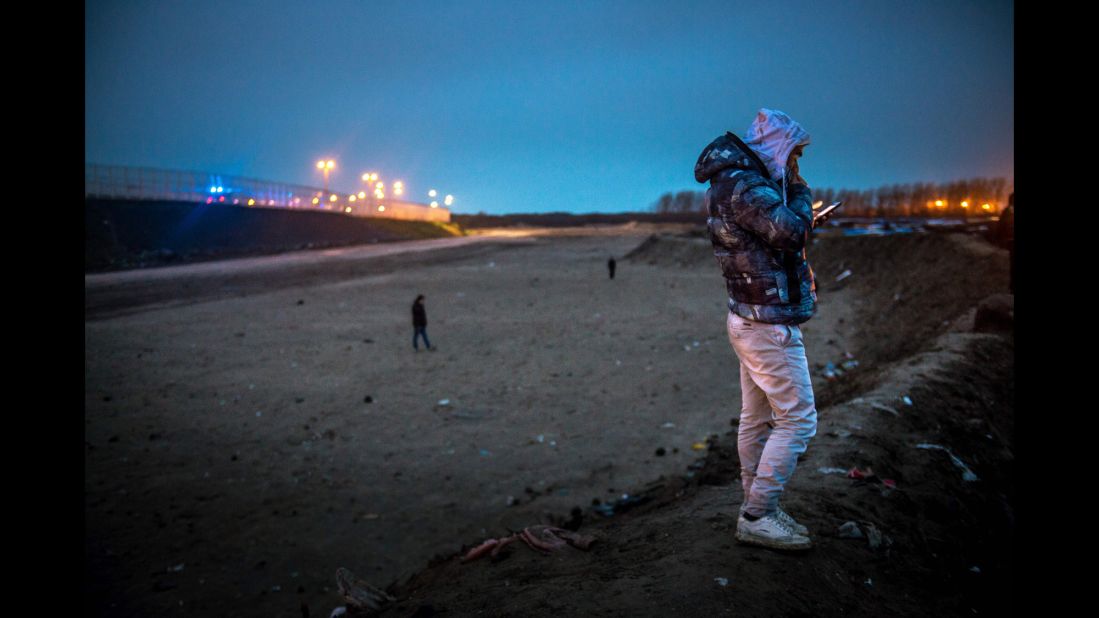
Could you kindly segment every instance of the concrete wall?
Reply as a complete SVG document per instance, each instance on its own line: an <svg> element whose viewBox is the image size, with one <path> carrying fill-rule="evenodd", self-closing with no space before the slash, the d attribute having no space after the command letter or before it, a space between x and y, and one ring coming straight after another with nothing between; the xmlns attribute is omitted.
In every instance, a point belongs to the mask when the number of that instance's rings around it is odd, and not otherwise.
<svg viewBox="0 0 1099 618"><path fill-rule="evenodd" d="M354 202L343 201L338 203L345 209L350 208L353 216L429 221L448 222L452 219L449 210L443 207L432 208L423 204L385 199L372 201L368 199ZM384 211L379 210L378 206L384 206Z"/></svg>
<svg viewBox="0 0 1099 618"><path fill-rule="evenodd" d="M366 243L445 237L460 234L457 227L443 221L426 221L373 216L353 216L336 211L249 207L189 202L85 199L85 271L109 270L217 258ZM408 215L409 211L395 207L394 214Z"/></svg>

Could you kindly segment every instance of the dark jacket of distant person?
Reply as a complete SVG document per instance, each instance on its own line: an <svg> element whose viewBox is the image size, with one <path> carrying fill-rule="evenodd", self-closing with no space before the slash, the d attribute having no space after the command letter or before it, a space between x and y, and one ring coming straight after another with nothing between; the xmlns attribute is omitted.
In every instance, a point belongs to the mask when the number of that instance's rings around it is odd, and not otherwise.
<svg viewBox="0 0 1099 618"><path fill-rule="evenodd" d="M713 140L702 152L694 169L696 181L712 183L705 196L709 231L715 255L726 281L729 309L744 318L775 324L801 324L816 313L816 284L805 251L812 224L811 191L799 175L787 181L784 187L774 180L760 157L735 134L729 132Z"/></svg>
<svg viewBox="0 0 1099 618"><path fill-rule="evenodd" d="M417 298L412 306L413 326L417 328L427 326L426 310L422 300L423 296Z"/></svg>
<svg viewBox="0 0 1099 618"><path fill-rule="evenodd" d="M1000 214L999 220L994 229L994 242L1009 251L1009 291L1014 294L1014 193L1009 195L1007 207Z"/></svg>
<svg viewBox="0 0 1099 618"><path fill-rule="evenodd" d="M1014 194L1012 193L1009 197L1007 205L1001 213L995 229L994 239L997 244L1006 249L1013 250L1014 240Z"/></svg>

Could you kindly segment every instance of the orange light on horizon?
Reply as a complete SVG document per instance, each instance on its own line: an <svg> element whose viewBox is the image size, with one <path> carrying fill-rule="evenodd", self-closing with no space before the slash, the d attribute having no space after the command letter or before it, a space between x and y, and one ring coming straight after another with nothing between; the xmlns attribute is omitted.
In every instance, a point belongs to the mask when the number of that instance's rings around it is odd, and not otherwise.
<svg viewBox="0 0 1099 618"><path fill-rule="evenodd" d="M365 199L365 192L360 191L357 195L358 195L358 198L363 199Z"/></svg>
<svg viewBox="0 0 1099 618"><path fill-rule="evenodd" d="M384 212L385 210L385 206L383 205L379 205L378 209L380 212Z"/></svg>
<svg viewBox="0 0 1099 618"><path fill-rule="evenodd" d="M433 208L437 208L438 206L438 202L436 201L432 201L429 205Z"/></svg>
<svg viewBox="0 0 1099 618"><path fill-rule="evenodd" d="M984 210L989 210L991 209L991 205L987 203L981 205Z"/></svg>
<svg viewBox="0 0 1099 618"><path fill-rule="evenodd" d="M248 206L252 206L255 204L255 200L253 199L249 199L247 203Z"/></svg>
<svg viewBox="0 0 1099 618"><path fill-rule="evenodd" d="M349 196L349 201L351 202L355 202L356 200L356 196L353 194Z"/></svg>
<svg viewBox="0 0 1099 618"><path fill-rule="evenodd" d="M338 199L336 195L334 194L330 196L330 200L331 202L335 202Z"/></svg>
<svg viewBox="0 0 1099 618"><path fill-rule="evenodd" d="M312 204L317 205L319 202L319 198L314 197L312 200Z"/></svg>

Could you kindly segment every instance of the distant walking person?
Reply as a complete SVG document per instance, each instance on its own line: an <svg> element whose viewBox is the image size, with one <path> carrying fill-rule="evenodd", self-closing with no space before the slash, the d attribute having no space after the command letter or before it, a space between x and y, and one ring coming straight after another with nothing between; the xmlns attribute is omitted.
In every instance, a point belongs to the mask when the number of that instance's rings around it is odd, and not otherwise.
<svg viewBox="0 0 1099 618"><path fill-rule="evenodd" d="M705 197L709 228L715 256L725 278L728 295L727 334L739 361L742 404L737 437L744 497L737 526L737 541L779 549L798 550L812 547L807 529L780 508L779 500L817 426L817 413L800 325L816 312L816 286L806 255L807 238L814 225L810 189L800 175L797 161L811 137L800 125L780 111L760 109L744 140L729 131L704 148L694 168L697 182L711 182Z"/></svg>
<svg viewBox="0 0 1099 618"><path fill-rule="evenodd" d="M426 334L427 319L424 303L425 298L422 294L417 296L412 307L413 324L414 328L413 345L414 349L418 352L418 338L422 336L425 345L428 350L434 350Z"/></svg>
<svg viewBox="0 0 1099 618"><path fill-rule="evenodd" d="M616 262L612 255L608 261L607 265L609 272L609 278L614 280L616 266Z"/></svg>

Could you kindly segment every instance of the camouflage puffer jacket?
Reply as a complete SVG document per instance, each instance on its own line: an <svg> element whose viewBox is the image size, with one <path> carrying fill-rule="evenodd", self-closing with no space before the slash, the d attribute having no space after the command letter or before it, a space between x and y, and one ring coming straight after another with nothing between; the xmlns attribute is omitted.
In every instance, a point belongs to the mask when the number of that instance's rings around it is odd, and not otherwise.
<svg viewBox="0 0 1099 618"><path fill-rule="evenodd" d="M708 225L715 255L725 277L731 311L745 318L775 324L801 324L816 313L816 285L805 251L812 220L811 192L806 184L790 183L785 187L786 201L784 206L782 187L769 177L759 157L732 132L713 140L701 153L694 170L697 182L711 182L705 201L708 212Z"/></svg>

